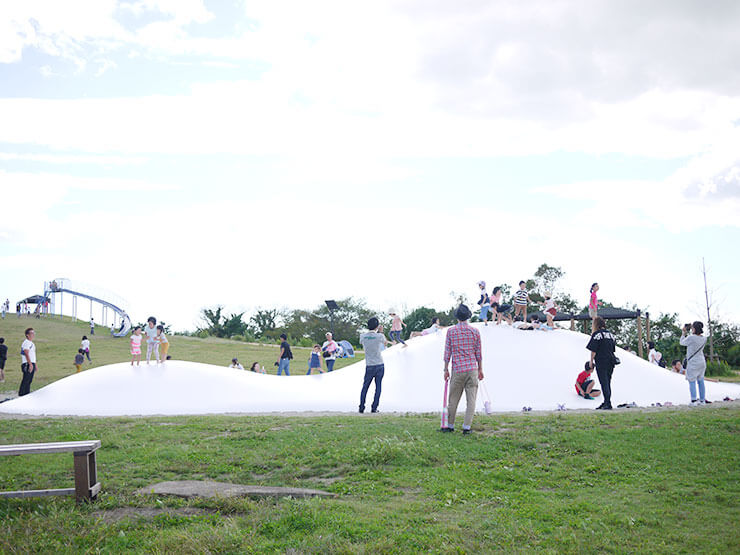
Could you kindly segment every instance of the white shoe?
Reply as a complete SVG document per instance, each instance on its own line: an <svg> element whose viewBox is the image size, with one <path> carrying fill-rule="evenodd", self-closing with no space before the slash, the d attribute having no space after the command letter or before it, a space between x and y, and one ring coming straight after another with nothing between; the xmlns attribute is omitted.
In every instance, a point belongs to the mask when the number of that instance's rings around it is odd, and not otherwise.
<svg viewBox="0 0 740 555"><path fill-rule="evenodd" d="M697 406L703 403L700 402L702 401L696 400L692 400L690 403L691 406Z"/></svg>

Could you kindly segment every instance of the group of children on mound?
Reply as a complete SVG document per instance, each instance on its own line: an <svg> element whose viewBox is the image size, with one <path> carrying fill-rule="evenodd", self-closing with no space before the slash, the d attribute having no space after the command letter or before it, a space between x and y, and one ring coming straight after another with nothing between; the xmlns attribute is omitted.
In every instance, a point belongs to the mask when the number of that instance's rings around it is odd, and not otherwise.
<svg viewBox="0 0 740 555"><path fill-rule="evenodd" d="M141 326L135 326L132 333L130 341L130 352L132 356L131 365L133 366L135 361L137 366L140 364L142 352L142 341L146 336L147 354L146 362L149 364L153 353L157 364L164 363L168 358L167 354L169 347L169 342L164 332L164 327L161 325L157 325L157 319L152 316L147 319L147 324L144 329L144 337Z"/></svg>
<svg viewBox="0 0 740 555"><path fill-rule="evenodd" d="M478 284L480 291L480 298L477 304L480 306L480 319L486 326L488 322L488 314L491 313L491 321L499 325L504 321L516 327L524 329L539 329L545 331L554 329L554 318L557 313L557 307L550 291L544 292L544 302L540 303L543 308L546 318L546 323L540 323L535 315L531 324L527 318L527 305L532 301L527 290L525 281L519 281L519 288L513 297L513 318L511 314L512 305L502 303L503 292L500 286L494 287L490 296L486 291L486 282L481 280Z"/></svg>

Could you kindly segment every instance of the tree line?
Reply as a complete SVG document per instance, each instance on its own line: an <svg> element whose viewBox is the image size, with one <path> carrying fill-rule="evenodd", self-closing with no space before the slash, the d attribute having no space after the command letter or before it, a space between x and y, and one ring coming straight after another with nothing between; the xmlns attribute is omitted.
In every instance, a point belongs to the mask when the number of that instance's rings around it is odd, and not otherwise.
<svg viewBox="0 0 740 555"><path fill-rule="evenodd" d="M310 346L324 341L326 332L330 330L332 321L327 306L323 304L313 309L258 308L251 316L245 319L245 312L226 314L223 306L201 309L201 324L193 335L220 337L252 342L275 342L283 332L293 345ZM359 348L359 333L365 328L367 320L373 316L379 316L387 331L390 326L390 317L382 311L368 306L365 300L350 297L336 301L339 309L332 314L335 340L347 340ZM527 308L530 313L539 310L546 291L552 291L560 312L578 314L587 312L587 302L580 302L567 293L558 290L557 285L566 273L560 268L543 263L525 283L533 303ZM407 326L403 331L403 339L408 339L411 331L420 331L430 326L432 319L438 317L442 326L455 324L454 310L463 301L475 312L478 298L471 299L468 295L453 292L451 306L445 310L422 306L411 309L402 315ZM683 349L679 344L682 324L676 313L664 314L660 313L650 321L650 337L667 362L683 358ZM710 369L710 375L724 374L731 367L740 368L740 327L731 323L713 322L714 349L719 360L719 367ZM615 335L620 346L637 352L639 339L636 319L624 320L609 320L608 327ZM511 302L516 287L503 283L487 285L489 293L493 285L499 285L507 302ZM618 308L605 299L601 299L602 306ZM644 350L648 339L645 329L642 337ZM638 307L634 305L619 308L635 311ZM477 312L472 321L478 321Z"/></svg>

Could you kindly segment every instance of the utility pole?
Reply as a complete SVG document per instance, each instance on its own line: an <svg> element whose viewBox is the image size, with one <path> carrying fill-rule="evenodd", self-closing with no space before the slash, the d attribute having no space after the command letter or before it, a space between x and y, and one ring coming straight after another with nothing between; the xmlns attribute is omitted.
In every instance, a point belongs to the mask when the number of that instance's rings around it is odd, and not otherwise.
<svg viewBox="0 0 740 555"><path fill-rule="evenodd" d="M710 304L708 296L707 277L706 272L705 261L702 257L702 267L705 289L705 297L707 313L707 319L709 332L710 354L710 360L713 361L715 360L715 356L713 344L713 328L710 313Z"/></svg>

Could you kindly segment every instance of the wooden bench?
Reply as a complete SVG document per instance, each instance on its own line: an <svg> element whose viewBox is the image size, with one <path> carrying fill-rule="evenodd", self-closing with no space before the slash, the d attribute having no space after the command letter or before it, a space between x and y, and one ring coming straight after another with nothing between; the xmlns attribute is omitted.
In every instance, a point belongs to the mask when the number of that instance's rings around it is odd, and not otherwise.
<svg viewBox="0 0 740 555"><path fill-rule="evenodd" d="M96 451L101 445L100 440L89 440L81 441L12 445L0 445L0 456L13 456L29 454L70 452L74 453L74 466L75 488L12 491L0 492L0 497L29 497L59 495L75 495L77 502L94 500L102 487L97 479Z"/></svg>

